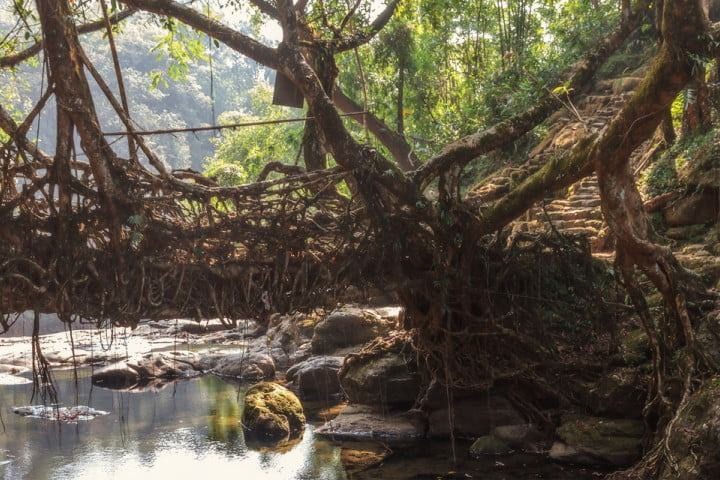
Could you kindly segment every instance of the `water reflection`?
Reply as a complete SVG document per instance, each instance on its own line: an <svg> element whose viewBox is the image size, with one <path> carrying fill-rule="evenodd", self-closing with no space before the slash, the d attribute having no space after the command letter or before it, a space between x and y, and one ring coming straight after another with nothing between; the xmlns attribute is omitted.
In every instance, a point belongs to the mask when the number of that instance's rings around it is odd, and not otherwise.
<svg viewBox="0 0 720 480"><path fill-rule="evenodd" d="M81 372L77 390L70 372L57 372L56 379L59 400L69 406L77 403L112 412L107 416L72 425L21 417L10 413L11 406L26 405L29 401L32 388L27 384L0 387L0 406L5 427L0 434L0 474L6 479L133 479L197 479L209 475L240 475L248 479L294 479L345 480L346 476L340 460L340 449L315 438L311 427L306 429L300 442L286 449L256 451L246 447L240 426L243 392L237 386L212 376L181 382L157 392L119 392L91 386L88 372Z"/></svg>

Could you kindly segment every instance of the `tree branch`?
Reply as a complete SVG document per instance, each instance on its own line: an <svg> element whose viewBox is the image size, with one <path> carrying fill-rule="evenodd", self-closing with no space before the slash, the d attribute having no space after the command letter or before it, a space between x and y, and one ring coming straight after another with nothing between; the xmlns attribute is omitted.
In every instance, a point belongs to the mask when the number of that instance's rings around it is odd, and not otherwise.
<svg viewBox="0 0 720 480"><path fill-rule="evenodd" d="M396 132L386 125L383 121L373 114L368 112L362 115L350 115L355 121L368 129L388 150L402 170L407 171L414 170L419 163L419 160L404 137ZM363 112L363 108L346 95L336 86L333 99L338 109L347 114Z"/></svg>
<svg viewBox="0 0 720 480"><path fill-rule="evenodd" d="M36 55L42 50L43 46L42 42L38 41L29 47L17 53L0 58L0 68L6 68L13 67L26 60ZM100 30L106 26L104 18L99 20L84 24L77 27L78 34L89 33ZM109 19L111 24L116 24L136 13L137 9L130 9L118 12L110 16Z"/></svg>
<svg viewBox="0 0 720 480"><path fill-rule="evenodd" d="M335 51L340 52L351 50L367 43L379 33L391 19L396 10L400 0L392 0L380 14L376 17L367 30L347 37L342 37L331 42Z"/></svg>
<svg viewBox="0 0 720 480"><path fill-rule="evenodd" d="M120 0L121 3L156 14L169 16L177 19L197 30L203 32L262 65L276 70L278 66L277 57L277 50L269 47L189 7L170 0Z"/></svg>

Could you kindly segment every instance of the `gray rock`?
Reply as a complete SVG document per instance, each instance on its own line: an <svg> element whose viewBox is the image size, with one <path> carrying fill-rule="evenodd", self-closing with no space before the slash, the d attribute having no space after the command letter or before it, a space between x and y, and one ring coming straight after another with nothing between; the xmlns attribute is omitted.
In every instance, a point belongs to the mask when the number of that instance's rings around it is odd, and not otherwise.
<svg viewBox="0 0 720 480"><path fill-rule="evenodd" d="M295 363L303 360L310 355L309 346L305 345L310 339L318 319L312 315L296 314L294 315L276 315L271 318L269 327L264 335L254 340L249 346L249 351L259 354L265 354L271 356L277 368L286 368Z"/></svg>
<svg viewBox="0 0 720 480"><path fill-rule="evenodd" d="M714 189L704 189L685 197L684 197L672 203L663 210L663 216L667 225L673 227L708 223L717 221L718 217L718 204L717 191Z"/></svg>
<svg viewBox="0 0 720 480"><path fill-rule="evenodd" d="M81 405L70 407L59 407L55 405L33 405L21 407L13 407L13 412L18 415L22 416L66 423L77 423L80 421L88 421L100 416L109 415L109 412L95 409L91 407Z"/></svg>
<svg viewBox="0 0 720 480"><path fill-rule="evenodd" d="M423 437L421 426L406 415L381 413L368 406L358 405L349 405L336 417L317 429L315 433L319 436L341 441L363 441L372 440L384 442L388 444L402 444L419 440Z"/></svg>
<svg viewBox="0 0 720 480"><path fill-rule="evenodd" d="M345 307L333 312L315 326L314 333L311 341L313 353L318 354L330 353L335 350L351 346L364 344L391 331L394 326L393 322L382 317L373 310L350 307Z"/></svg>
<svg viewBox="0 0 720 480"><path fill-rule="evenodd" d="M259 381L272 379L275 375L275 364L272 357L266 354L245 352L225 356L221 356L210 370L213 373L222 376L236 378L246 381Z"/></svg>
<svg viewBox="0 0 720 480"><path fill-rule="evenodd" d="M581 416L566 416L557 430L557 434L561 440L553 445L549 456L557 461L576 464L626 466L631 464L640 458L644 428L643 422L638 420L618 419L609 419L597 417Z"/></svg>
<svg viewBox="0 0 720 480"><path fill-rule="evenodd" d="M288 370L285 377L294 384L302 398L315 399L326 399L332 395L340 393L341 389L338 374L343 362L342 357L324 356L315 356L295 365Z"/></svg>
<svg viewBox="0 0 720 480"><path fill-rule="evenodd" d="M343 371L340 381L344 391L351 402L370 405L408 406L414 403L420 392L420 378L416 371L414 363L414 356L409 352L405 353L388 351L374 357L360 358L348 364L347 368Z"/></svg>
<svg viewBox="0 0 720 480"><path fill-rule="evenodd" d="M92 382L100 386L111 388L128 388L155 379L164 379L168 380L193 377L201 374L199 365L200 361L200 356L192 352L176 351L149 353L133 357L125 361L117 362L95 371L92 376Z"/></svg>

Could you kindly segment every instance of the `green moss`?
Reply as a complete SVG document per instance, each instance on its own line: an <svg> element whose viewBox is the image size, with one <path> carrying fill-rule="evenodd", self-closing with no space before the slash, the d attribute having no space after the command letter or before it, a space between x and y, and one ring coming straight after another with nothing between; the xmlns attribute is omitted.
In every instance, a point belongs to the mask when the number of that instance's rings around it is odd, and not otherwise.
<svg viewBox="0 0 720 480"><path fill-rule="evenodd" d="M243 426L247 435L257 440L276 442L297 436L304 429L305 419L302 405L296 396L286 388L272 382L264 382L254 386L246 393L243 420Z"/></svg>
<svg viewBox="0 0 720 480"><path fill-rule="evenodd" d="M641 421L622 419L615 420L593 417L579 417L567 417L562 426L558 428L557 433L567 444L591 450L616 451L624 451L637 447L644 432L644 427Z"/></svg>
<svg viewBox="0 0 720 480"><path fill-rule="evenodd" d="M598 73L598 78L611 78L626 74L637 68L645 59L645 53L643 52L638 53L625 51L621 51L610 57L601 68Z"/></svg>
<svg viewBox="0 0 720 480"><path fill-rule="evenodd" d="M644 192L648 197L652 197L675 190L683 186L688 182L689 172L697 168L700 156L715 159L720 151L720 146L717 141L718 131L710 131L689 137L678 142L669 149L642 174L640 184Z"/></svg>
<svg viewBox="0 0 720 480"><path fill-rule="evenodd" d="M623 338L621 348L623 360L629 365L638 365L643 363L650 358L650 350L648 337L644 330L640 329L636 329L626 333Z"/></svg>

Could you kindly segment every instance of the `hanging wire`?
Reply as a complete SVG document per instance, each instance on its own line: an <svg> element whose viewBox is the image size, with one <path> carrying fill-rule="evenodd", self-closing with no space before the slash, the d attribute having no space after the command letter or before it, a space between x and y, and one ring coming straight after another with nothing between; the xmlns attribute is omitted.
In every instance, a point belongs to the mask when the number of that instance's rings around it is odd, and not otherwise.
<svg viewBox="0 0 720 480"><path fill-rule="evenodd" d="M111 24L108 14L105 0L100 0L100 3L106 27L107 35L112 57L115 74L118 85L118 89L123 108L128 118L130 118L129 104L124 83L120 64ZM130 134L127 138L129 155L133 161L138 162L136 147L134 137Z"/></svg>
<svg viewBox="0 0 720 480"><path fill-rule="evenodd" d="M211 119L210 124L214 126L216 119L216 108L214 90L214 79L213 56L213 41L209 34L207 36L208 44L208 48L210 83L211 112ZM210 17L210 5L208 1L206 5L207 12L207 16ZM214 136L218 136L218 131L216 130L212 132Z"/></svg>
<svg viewBox="0 0 720 480"><path fill-rule="evenodd" d="M299 122L303 122L314 119L314 116L307 116L293 118L236 123L223 125L214 125L198 127L193 127L169 129L163 129L139 131L135 131L131 132L127 131L103 132L103 136L147 135L173 134L176 133L193 133L205 131L213 131L227 129L232 129L246 127ZM364 111L340 114L339 117L345 117L362 115L363 116L370 112Z"/></svg>

